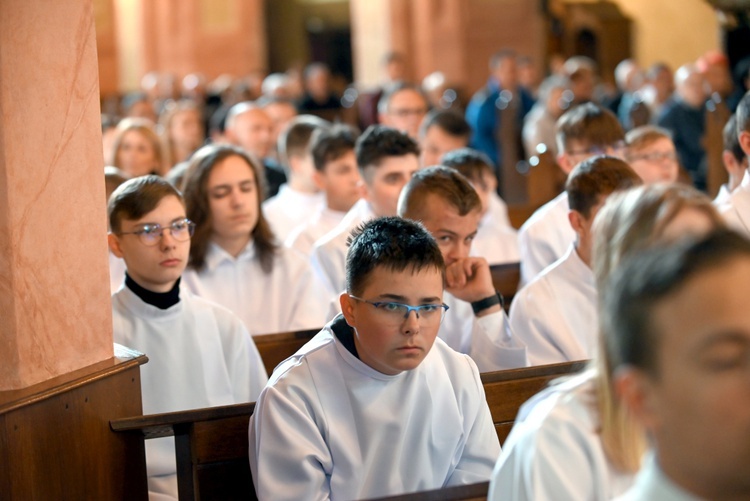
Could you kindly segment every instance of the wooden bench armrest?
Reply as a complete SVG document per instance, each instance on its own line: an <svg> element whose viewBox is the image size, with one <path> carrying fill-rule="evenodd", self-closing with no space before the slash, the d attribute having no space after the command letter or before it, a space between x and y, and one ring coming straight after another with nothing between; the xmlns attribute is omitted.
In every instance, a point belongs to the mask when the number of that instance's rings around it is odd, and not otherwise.
<svg viewBox="0 0 750 501"><path fill-rule="evenodd" d="M146 439L174 436L176 432L181 426L189 426L197 422L211 421L241 416L250 416L254 410L255 403L253 402L207 408L130 417L110 421L110 426L113 431L121 432L130 431L140 431Z"/></svg>
<svg viewBox="0 0 750 501"><path fill-rule="evenodd" d="M422 491L418 492L372 499L369 501L463 501L486 500L489 487L489 481L479 483L447 487L428 491Z"/></svg>
<svg viewBox="0 0 750 501"><path fill-rule="evenodd" d="M589 360L574 361L515 369L511 369L489 372L480 374L481 380L484 385L505 381L509 381L540 377L559 376L572 374L583 370L587 365Z"/></svg>

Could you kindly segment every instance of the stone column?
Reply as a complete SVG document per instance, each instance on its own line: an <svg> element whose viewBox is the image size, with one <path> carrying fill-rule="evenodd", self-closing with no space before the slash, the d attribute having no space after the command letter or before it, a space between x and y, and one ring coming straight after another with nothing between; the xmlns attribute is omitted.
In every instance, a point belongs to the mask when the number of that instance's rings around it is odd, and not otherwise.
<svg viewBox="0 0 750 501"><path fill-rule="evenodd" d="M113 356L106 239L105 198L99 116L99 83L92 0L1 0L0 5L0 201L0 391L22 388L93 364Z"/></svg>

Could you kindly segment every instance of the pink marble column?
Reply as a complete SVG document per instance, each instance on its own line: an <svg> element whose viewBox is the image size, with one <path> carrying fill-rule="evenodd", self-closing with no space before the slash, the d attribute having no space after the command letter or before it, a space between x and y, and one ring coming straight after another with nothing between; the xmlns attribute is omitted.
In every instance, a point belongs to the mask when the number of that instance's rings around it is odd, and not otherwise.
<svg viewBox="0 0 750 501"><path fill-rule="evenodd" d="M92 0L1 0L0 5L0 159L0 391L25 387L113 357L106 242L106 226L99 109L99 84Z"/></svg>

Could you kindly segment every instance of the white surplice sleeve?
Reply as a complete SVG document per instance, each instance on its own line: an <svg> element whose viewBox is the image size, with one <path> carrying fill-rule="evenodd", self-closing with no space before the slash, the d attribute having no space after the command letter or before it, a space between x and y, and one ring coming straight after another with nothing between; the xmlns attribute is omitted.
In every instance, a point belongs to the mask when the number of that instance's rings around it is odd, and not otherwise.
<svg viewBox="0 0 750 501"><path fill-rule="evenodd" d="M329 433L319 401L309 396L307 388L284 388L280 390L275 386L267 386L261 394L250 422L249 433L250 464L256 492L260 500L325 500L330 498L330 479L333 469L333 461L324 436Z"/></svg>
<svg viewBox="0 0 750 501"><path fill-rule="evenodd" d="M467 439L460 457L454 470L446 481L446 486L457 485L464 485L486 481L491 474L496 460L501 450L489 408L487 404L483 386L477 367L468 359L473 377L473 381L476 391L466 395L462 407L465 413L464 427Z"/></svg>
<svg viewBox="0 0 750 501"><path fill-rule="evenodd" d="M479 318L475 318L472 331L470 355L482 373L508 369L525 367L529 365L526 346L514 335L505 312L501 311Z"/></svg>

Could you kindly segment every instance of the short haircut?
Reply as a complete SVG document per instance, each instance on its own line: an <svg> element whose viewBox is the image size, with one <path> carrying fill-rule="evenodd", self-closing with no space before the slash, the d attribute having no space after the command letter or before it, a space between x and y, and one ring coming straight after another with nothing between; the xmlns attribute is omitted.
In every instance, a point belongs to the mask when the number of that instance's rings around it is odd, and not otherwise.
<svg viewBox="0 0 750 501"><path fill-rule="evenodd" d="M628 132L625 137L628 152L641 150L662 139L667 139L672 140L672 135L670 131L661 127L650 125L644 125L633 129Z"/></svg>
<svg viewBox="0 0 750 501"><path fill-rule="evenodd" d="M750 90L744 94L737 107L736 111L737 131L737 135L742 132L750 132Z"/></svg>
<svg viewBox="0 0 750 501"><path fill-rule="evenodd" d="M444 155L441 160L442 165L456 170L468 179L472 184L481 186L483 189L487 189L485 176L488 174L494 176L495 167L490 158L483 152L470 148L461 148L449 152Z"/></svg>
<svg viewBox="0 0 750 501"><path fill-rule="evenodd" d="M320 172L324 171L328 163L337 160L349 152L353 152L357 141L358 132L354 127L344 124L337 124L329 128L322 128L314 132L310 142L310 149L312 156L315 169Z"/></svg>
<svg viewBox="0 0 750 501"><path fill-rule="evenodd" d="M316 129L323 128L330 126L328 121L312 115L301 115L293 118L287 125L278 137L278 149L284 169L288 169L288 165L290 157L303 158L309 153L308 147L313 133Z"/></svg>
<svg viewBox="0 0 750 501"><path fill-rule="evenodd" d="M659 376L658 358L661 333L657 331L653 318L654 312L663 302L700 274L724 267L736 259L750 259L750 241L732 231L717 231L698 240L688 239L669 246L656 247L630 256L615 270L602 295L600 316L603 328L607 335L607 349L615 368L624 365L631 365L641 369L654 376Z"/></svg>
<svg viewBox="0 0 750 501"><path fill-rule="evenodd" d="M389 87L383 94L379 100L377 106L377 110L379 114L387 114L389 110L391 99L392 101L393 96L403 91L408 90L415 92L421 96L424 101L426 107L429 107L429 101L420 87L406 82L399 82L394 85Z"/></svg>
<svg viewBox="0 0 750 501"><path fill-rule="evenodd" d="M364 174L365 169L369 167L377 167L384 158L405 156L411 154L419 157L419 148L416 142L405 133L399 131L393 128L380 125L372 125L366 129L364 133L357 139L355 146L355 152L359 169Z"/></svg>
<svg viewBox="0 0 750 501"><path fill-rule="evenodd" d="M442 166L433 166L416 172L402 190L398 205L398 214L403 217L418 220L425 216L424 212L428 196L433 195L437 196L455 208L461 217L473 211L481 211L481 202L477 193L468 180L455 169Z"/></svg>
<svg viewBox="0 0 750 501"><path fill-rule="evenodd" d="M453 110L432 110L426 115L421 124L419 133L420 137L424 137L430 127L436 126L447 134L453 137L464 139L467 145L472 133L471 127L466 120L463 115Z"/></svg>
<svg viewBox="0 0 750 501"><path fill-rule="evenodd" d="M353 231L347 242L349 246L346 261L346 289L349 294L358 295L364 291L372 275L379 269L385 269L397 272L408 271L414 273L427 269L435 269L445 278L445 266L442 254L435 240L425 228L419 223L398 217L380 217L365 223Z"/></svg>
<svg viewBox="0 0 750 501"><path fill-rule="evenodd" d="M724 126L722 134L723 140L723 150L729 151L738 163L742 163L745 158L745 154L739 142L736 114L733 114Z"/></svg>
<svg viewBox="0 0 750 501"><path fill-rule="evenodd" d="M626 189L642 184L641 179L629 165L619 158L608 156L596 156L579 163L570 174L566 184L566 191L568 196L570 209L581 213L584 217L590 218L592 209L599 203L601 198L609 195L618 190Z"/></svg>
<svg viewBox="0 0 750 501"><path fill-rule="evenodd" d="M273 259L277 249L274 235L261 209L261 203L264 198L262 186L262 166L241 148L229 145L207 145L195 152L190 159L183 181L187 217L197 225L191 242L189 266L200 272L204 268L206 256L213 231L208 189L208 179L214 167L228 158L235 156L241 158L248 166L253 173L258 194L258 220L255 227L250 232L262 270L266 273L270 273L273 265Z"/></svg>
<svg viewBox="0 0 750 501"><path fill-rule="evenodd" d="M108 202L108 213L109 223L112 233L116 234L121 231L121 224L123 220L138 220L156 208L163 199L169 196L174 196L184 205L183 197L179 191L168 182L159 176L153 175L148 175L127 180L114 190Z"/></svg>
<svg viewBox="0 0 750 501"><path fill-rule="evenodd" d="M574 107L563 114L557 122L556 127L556 136L559 153L566 151L573 140L584 142L589 146L609 146L625 139L624 131L616 116L610 111L598 105L589 102Z"/></svg>

